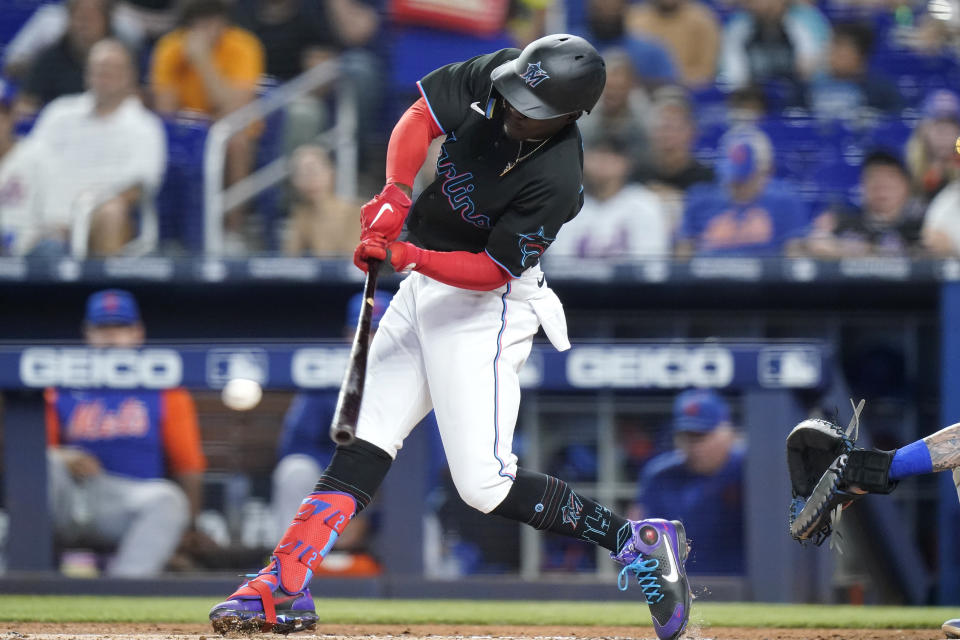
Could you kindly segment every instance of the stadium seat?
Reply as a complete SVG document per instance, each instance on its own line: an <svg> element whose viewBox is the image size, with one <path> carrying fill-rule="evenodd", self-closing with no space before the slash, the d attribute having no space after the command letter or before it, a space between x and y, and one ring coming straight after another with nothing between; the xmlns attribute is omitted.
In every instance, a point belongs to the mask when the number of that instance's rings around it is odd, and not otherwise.
<svg viewBox="0 0 960 640"><path fill-rule="evenodd" d="M167 168L163 184L157 196L161 245L174 244L189 252L201 252L203 247L203 159L205 142L210 123L208 119L179 115L174 120L165 120L164 125L167 136L168 154Z"/></svg>
<svg viewBox="0 0 960 640"><path fill-rule="evenodd" d="M416 82L436 67L438 61L464 60L474 56L514 46L513 41L505 34L492 37L480 37L460 32L446 31L424 27L404 26L395 26L390 29L393 45L390 51L389 72L387 87L390 105L388 116L391 122L395 121L417 93Z"/></svg>
<svg viewBox="0 0 960 640"><path fill-rule="evenodd" d="M2 16L0 20L0 55L2 55L6 46L41 4L35 0L5 0L3 3Z"/></svg>
<svg viewBox="0 0 960 640"><path fill-rule="evenodd" d="M799 181L808 178L813 168L839 156L839 149L831 127L804 115L796 117L770 117L760 123L760 128L769 136L774 149L775 163L775 174L779 177Z"/></svg>
<svg viewBox="0 0 960 640"><path fill-rule="evenodd" d="M866 153L873 149L883 148L902 156L907 142L912 132L913 127L911 123L903 118L896 117L882 118L862 130L859 139L859 143Z"/></svg>
<svg viewBox="0 0 960 640"><path fill-rule="evenodd" d="M254 198L253 204L263 223L265 247L267 251L273 252L279 249L279 228L283 213L282 208L284 185L282 182L265 190ZM263 118L263 128L257 148L254 170L264 167L284 154L283 137L285 118L285 109L280 109ZM257 93L258 97L264 97L279 86L278 80L271 77L264 77L259 83Z"/></svg>

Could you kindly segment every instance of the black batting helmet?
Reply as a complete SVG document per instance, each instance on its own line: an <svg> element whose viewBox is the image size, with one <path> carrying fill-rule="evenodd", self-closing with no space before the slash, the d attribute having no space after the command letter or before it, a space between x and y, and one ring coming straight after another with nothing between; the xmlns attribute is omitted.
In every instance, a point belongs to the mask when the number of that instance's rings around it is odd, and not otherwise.
<svg viewBox="0 0 960 640"><path fill-rule="evenodd" d="M572 113L588 112L594 107L602 92L606 77L605 64L603 59L591 44L581 37L565 34L554 34L535 40L524 48L518 58L499 65L491 73L494 89L518 111L531 119L547 119Z"/></svg>

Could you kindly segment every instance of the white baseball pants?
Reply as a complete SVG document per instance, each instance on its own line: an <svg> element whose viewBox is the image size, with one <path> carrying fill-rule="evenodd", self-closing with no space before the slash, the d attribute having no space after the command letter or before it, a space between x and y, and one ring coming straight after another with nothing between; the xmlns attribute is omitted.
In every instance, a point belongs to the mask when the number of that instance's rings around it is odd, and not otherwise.
<svg viewBox="0 0 960 640"><path fill-rule="evenodd" d="M569 348L559 299L543 282L540 267L534 267L502 287L485 293L452 287L415 272L404 280L382 319L371 346L364 396L356 436L395 456L412 429L433 407L452 478L463 501L488 514L507 496L516 475L517 459L512 452L512 439L520 402L519 372L530 353L533 338L542 322L557 348Z"/></svg>

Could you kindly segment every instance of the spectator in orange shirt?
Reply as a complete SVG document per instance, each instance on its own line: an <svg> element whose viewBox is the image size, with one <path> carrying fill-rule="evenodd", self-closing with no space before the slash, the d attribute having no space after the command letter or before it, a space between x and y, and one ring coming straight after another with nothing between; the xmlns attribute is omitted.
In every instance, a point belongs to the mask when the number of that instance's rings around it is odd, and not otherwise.
<svg viewBox="0 0 960 640"><path fill-rule="evenodd" d="M106 571L112 576L135 577L155 575L163 569L202 505L202 475L206 468L194 403L187 391L180 388L167 390L49 389L46 396L50 506L56 535L63 544L101 542L117 544L117 551ZM98 348L138 348L144 341L144 330L135 298L126 291L113 289L97 292L88 299L84 331L87 346ZM166 479L171 474L177 482Z"/></svg>
<svg viewBox="0 0 960 640"><path fill-rule="evenodd" d="M192 110L219 119L253 100L265 66L265 55L262 45L255 35L231 24L228 6L224 0L188 0L184 5L179 28L161 38L155 47L151 67L151 83L156 111L168 117L181 110ZM249 127L233 136L228 144L225 179L229 186L251 173L258 127ZM227 228L238 232L242 222L239 211L228 213Z"/></svg>

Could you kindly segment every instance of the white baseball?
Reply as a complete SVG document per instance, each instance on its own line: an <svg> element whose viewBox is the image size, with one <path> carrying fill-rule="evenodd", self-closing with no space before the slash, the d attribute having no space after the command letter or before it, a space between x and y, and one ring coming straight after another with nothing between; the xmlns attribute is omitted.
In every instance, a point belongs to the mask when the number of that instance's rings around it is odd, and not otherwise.
<svg viewBox="0 0 960 640"><path fill-rule="evenodd" d="M227 382L222 391L221 397L224 404L229 408L238 411L246 411L255 408L262 398L263 392L259 383L251 379L239 378L233 378Z"/></svg>

